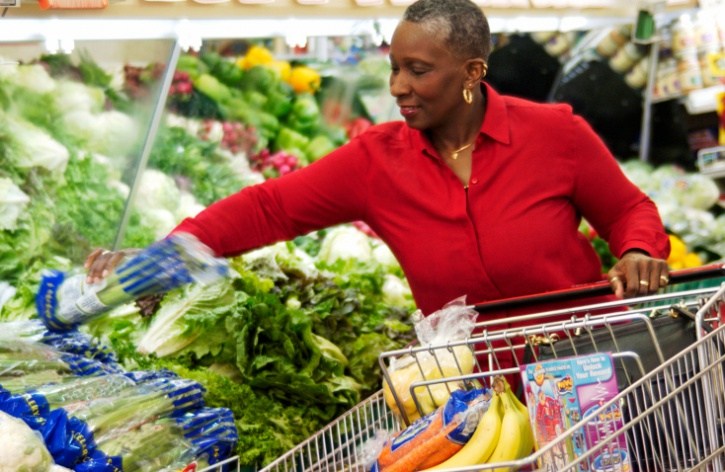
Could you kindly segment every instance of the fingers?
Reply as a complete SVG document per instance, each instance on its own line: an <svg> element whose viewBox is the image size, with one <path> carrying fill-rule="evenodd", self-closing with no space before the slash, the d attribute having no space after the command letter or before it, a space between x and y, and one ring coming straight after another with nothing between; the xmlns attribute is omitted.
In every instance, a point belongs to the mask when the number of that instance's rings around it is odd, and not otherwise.
<svg viewBox="0 0 725 472"><path fill-rule="evenodd" d="M622 299L624 296L624 283L621 278L617 275L610 275L610 284L614 293L617 298Z"/></svg>
<svg viewBox="0 0 725 472"><path fill-rule="evenodd" d="M627 298L652 294L669 284L669 270L665 260L652 258L643 253L628 253L609 271L609 278L614 294L619 298Z"/></svg>
<svg viewBox="0 0 725 472"><path fill-rule="evenodd" d="M97 249L90 253L85 262L83 267L87 269L86 283L91 284L95 284L106 278L112 271L123 259L127 254L123 251L110 251L101 249Z"/></svg>

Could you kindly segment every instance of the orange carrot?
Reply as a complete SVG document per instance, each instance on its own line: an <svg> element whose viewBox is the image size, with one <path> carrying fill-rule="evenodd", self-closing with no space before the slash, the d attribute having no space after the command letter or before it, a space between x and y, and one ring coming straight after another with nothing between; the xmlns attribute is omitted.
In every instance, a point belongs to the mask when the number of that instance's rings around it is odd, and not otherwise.
<svg viewBox="0 0 725 472"><path fill-rule="evenodd" d="M445 441L440 445L431 446L429 450L433 451L417 468L416 470L424 470L435 466L443 462L451 457L463 447L463 444L451 441L446 435L456 427L449 429L447 433L441 435Z"/></svg>
<svg viewBox="0 0 725 472"><path fill-rule="evenodd" d="M472 407L484 399L483 390L473 390L469 391L455 390L445 405L440 407L432 413L421 418L413 423L386 442L377 459L377 469L381 472L411 472L432 467L446 460L463 447L463 443L471 435L463 431L463 427L468 414Z"/></svg>
<svg viewBox="0 0 725 472"><path fill-rule="evenodd" d="M447 435L460 425L456 422L452 422L444 426L441 424L432 435L426 435L427 439L422 442L417 442L407 453L400 457L393 463L385 467L381 467L381 472L410 472L424 469L441 462L451 456L462 446L450 441ZM429 465L431 456L445 456L445 458Z"/></svg>
<svg viewBox="0 0 725 472"><path fill-rule="evenodd" d="M443 409L439 408L438 410L414 422L409 426L394 436L391 440L387 442L377 461L381 471L386 467L395 463L416 449L443 429ZM407 436L413 436L408 441L401 445L396 447L396 442Z"/></svg>

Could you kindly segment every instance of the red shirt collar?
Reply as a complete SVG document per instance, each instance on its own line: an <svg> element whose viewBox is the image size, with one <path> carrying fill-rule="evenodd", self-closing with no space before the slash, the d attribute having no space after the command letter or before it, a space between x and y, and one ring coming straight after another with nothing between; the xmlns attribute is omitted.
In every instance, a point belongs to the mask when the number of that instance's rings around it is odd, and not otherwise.
<svg viewBox="0 0 725 472"><path fill-rule="evenodd" d="M505 99L490 86L484 82L481 82L482 91L486 97L486 109L484 121L482 124L477 142L481 135L485 135L496 141L506 144L510 144L510 129L508 113ZM420 130L409 128L410 138L415 148L419 148L423 154L436 159L437 154L434 148L426 136Z"/></svg>

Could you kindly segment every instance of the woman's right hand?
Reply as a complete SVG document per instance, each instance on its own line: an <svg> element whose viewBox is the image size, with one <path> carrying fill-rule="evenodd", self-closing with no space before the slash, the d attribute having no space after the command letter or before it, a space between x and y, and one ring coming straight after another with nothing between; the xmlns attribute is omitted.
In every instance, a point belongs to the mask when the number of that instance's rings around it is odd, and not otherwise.
<svg viewBox="0 0 725 472"><path fill-rule="evenodd" d="M91 284L98 283L109 275L118 264L127 257L138 253L140 249L126 249L115 251L110 251L99 248L91 252L84 263L84 267L87 271L86 283Z"/></svg>

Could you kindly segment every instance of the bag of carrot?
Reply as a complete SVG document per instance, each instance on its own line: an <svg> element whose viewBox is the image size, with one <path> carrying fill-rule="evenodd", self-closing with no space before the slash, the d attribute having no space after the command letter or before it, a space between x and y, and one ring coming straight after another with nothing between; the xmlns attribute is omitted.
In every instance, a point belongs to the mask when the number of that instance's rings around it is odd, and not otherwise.
<svg viewBox="0 0 725 472"><path fill-rule="evenodd" d="M474 432L481 416L486 410L491 397L490 389L477 389L469 391L459 390L453 391L446 404L413 422L406 428L393 434L385 441L375 463L370 468L371 472L408 472L426 469L444 461L460 450Z"/></svg>

